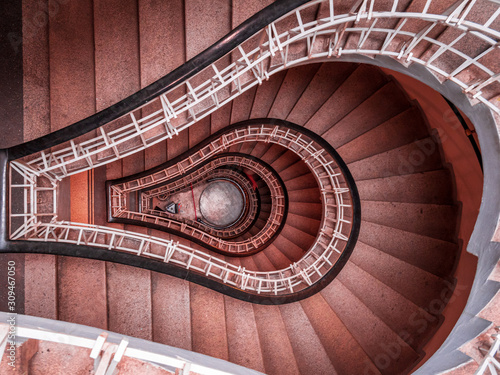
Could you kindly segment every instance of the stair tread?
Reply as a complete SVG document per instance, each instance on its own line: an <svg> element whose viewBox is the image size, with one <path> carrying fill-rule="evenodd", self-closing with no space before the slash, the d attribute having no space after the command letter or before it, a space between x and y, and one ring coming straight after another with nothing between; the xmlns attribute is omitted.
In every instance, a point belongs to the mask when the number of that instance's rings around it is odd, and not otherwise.
<svg viewBox="0 0 500 375"><path fill-rule="evenodd" d="M449 205L454 203L451 182L450 172L446 169L399 176L394 176L361 181L356 183L360 196L361 200L385 201L414 203L443 204Z"/></svg>
<svg viewBox="0 0 500 375"><path fill-rule="evenodd" d="M337 373L318 337L307 317L307 316L299 303L291 303L293 304L280 305L280 311L291 343L298 366L300 370L301 374L327 374L336 375Z"/></svg>
<svg viewBox="0 0 500 375"><path fill-rule="evenodd" d="M436 144L433 138L429 137L415 142L350 163L348 167L355 181L360 181L406 174L412 174L442 169L443 168L440 154Z"/></svg>
<svg viewBox="0 0 500 375"><path fill-rule="evenodd" d="M299 373L299 370L287 332L278 306L267 306L255 304L253 306L262 352L266 354L263 357L266 373L272 375L277 375L286 374L295 375Z"/></svg>
<svg viewBox="0 0 500 375"><path fill-rule="evenodd" d="M419 307L367 272L357 266L352 262L348 262L338 276L338 280L345 286L366 306L375 314L403 340L415 350L418 352L428 336L436 327L438 320L427 312Z"/></svg>
<svg viewBox="0 0 500 375"><path fill-rule="evenodd" d="M385 202L362 200L361 205L363 220L382 225L450 242L456 242L456 229L457 217L459 210L457 206L451 205L420 204L416 203L392 202Z"/></svg>
<svg viewBox="0 0 500 375"><path fill-rule="evenodd" d="M428 131L421 113L418 107L413 106L395 116L376 127L362 134L353 140L348 142L336 149L346 164L359 160L364 159L370 156L394 149L407 144L413 141L424 138L428 136Z"/></svg>
<svg viewBox="0 0 500 375"><path fill-rule="evenodd" d="M340 318L347 328L374 363L380 369L383 374L391 374L402 373L419 359L419 355L415 351L384 323L367 307L346 288L338 279L334 279L331 283L320 292L335 313ZM385 354L386 357L380 358Z"/></svg>
<svg viewBox="0 0 500 375"><path fill-rule="evenodd" d="M152 302L152 308L153 336L155 341L164 344L188 350L192 350L192 346L191 337L192 333L191 324L190 299L190 287L189 282L172 276L153 272L151 276Z"/></svg>
<svg viewBox="0 0 500 375"><path fill-rule="evenodd" d="M252 304L245 302L226 296L224 297L226 325L227 329L228 357L229 361L261 372L265 372L263 354L260 345L256 322Z"/></svg>
<svg viewBox="0 0 500 375"><path fill-rule="evenodd" d="M285 78L282 83L270 109L269 113L269 117L272 118L286 119L293 107L299 99L301 95L322 64L309 64L307 65L299 66L296 68L287 70Z"/></svg>
<svg viewBox="0 0 500 375"><path fill-rule="evenodd" d="M350 113L354 111L368 99L376 94L380 88L386 84L387 79L382 72L378 69L369 65L360 65L338 86L333 89L332 93L324 103L305 124L307 128L321 135L325 134L332 126L336 124Z"/></svg>
<svg viewBox="0 0 500 375"><path fill-rule="evenodd" d="M372 374L381 374L361 347L336 314L332 310L322 295L319 293L300 302L317 335L326 351L337 373L345 375Z"/></svg>
<svg viewBox="0 0 500 375"><path fill-rule="evenodd" d="M152 322L151 309L152 305L151 290L151 271L124 265L112 263L106 263L108 314L109 317L108 328L111 331L148 340L152 340Z"/></svg>
<svg viewBox="0 0 500 375"><path fill-rule="evenodd" d="M286 120L303 126L314 114L340 85L344 82L346 78L356 67L349 64L340 63L338 64L322 64L297 102L288 116Z"/></svg>
<svg viewBox="0 0 500 375"><path fill-rule="evenodd" d="M254 101L249 118L253 119L258 118L263 118L267 117L277 93L286 75L286 71L282 71L274 75L264 84L258 86Z"/></svg>
<svg viewBox="0 0 500 375"><path fill-rule="evenodd" d="M372 129L409 108L410 105L405 95L397 85L393 82L389 82L343 117L336 122L330 122L335 125L329 127L322 135L335 149L356 138L358 136Z"/></svg>
<svg viewBox="0 0 500 375"><path fill-rule="evenodd" d="M192 335L192 350L207 355L224 360L228 360L228 346L225 316L224 295L212 290L190 282L190 301L191 313Z"/></svg>
<svg viewBox="0 0 500 375"><path fill-rule="evenodd" d="M445 241L402 230L373 223L363 220L360 228L359 240L367 244L399 258L420 268L439 276L445 276L451 274L455 264L458 251L458 245Z"/></svg>
<svg viewBox="0 0 500 375"><path fill-rule="evenodd" d="M350 255L350 260L358 266L382 282L387 285L421 308L426 310L434 315L438 315L442 311L430 310L430 303L434 300L447 302L440 297L448 292L452 286L449 282L406 262L362 242L358 241L356 250Z"/></svg>

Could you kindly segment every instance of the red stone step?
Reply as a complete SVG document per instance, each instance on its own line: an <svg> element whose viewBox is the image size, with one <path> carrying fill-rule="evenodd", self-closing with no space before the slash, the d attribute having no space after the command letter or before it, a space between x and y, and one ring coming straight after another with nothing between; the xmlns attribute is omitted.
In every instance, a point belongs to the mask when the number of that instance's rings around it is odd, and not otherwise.
<svg viewBox="0 0 500 375"><path fill-rule="evenodd" d="M381 320L365 305L355 296L337 279L336 279L320 292L337 316L341 319L343 323L378 368L382 374L395 374L404 373L413 367L420 357L417 353Z"/></svg>
<svg viewBox="0 0 500 375"><path fill-rule="evenodd" d="M318 134L323 134L343 118L355 109L387 83L387 77L383 75L379 69L368 65L360 65L344 80L340 86L334 86L332 93L321 107L318 107L316 112L307 122L305 126Z"/></svg>
<svg viewBox="0 0 500 375"><path fill-rule="evenodd" d="M217 292L190 282L190 297L192 333L192 350L207 355L228 361L229 357L225 315L224 296Z"/></svg>
<svg viewBox="0 0 500 375"><path fill-rule="evenodd" d="M392 150L380 153L352 163L348 164L348 168L356 182L360 181L386 177L432 171L441 169L442 165L441 156L436 142L433 138L430 137L396 148Z"/></svg>
<svg viewBox="0 0 500 375"><path fill-rule="evenodd" d="M188 350L192 350L192 336L191 317L190 294L190 283L184 280L168 275L152 272L151 275L151 287L152 297L151 309L153 333L153 337L154 341L164 344Z"/></svg>
<svg viewBox="0 0 500 375"><path fill-rule="evenodd" d="M453 193L451 186L451 177L448 169L428 172L398 176L394 176L369 180L360 181L356 183L360 196L362 200L384 201L397 202L417 203L432 204L454 204Z"/></svg>
<svg viewBox="0 0 500 375"><path fill-rule="evenodd" d="M25 296L25 314L40 317L51 319L58 319L58 314L57 306L58 302L58 287L57 264L59 257L51 255L41 254L25 254L25 278L24 282Z"/></svg>
<svg viewBox="0 0 500 375"><path fill-rule="evenodd" d="M300 125L304 125L328 99L335 91L347 78L354 70L356 66L351 64L339 63L333 64L323 64L316 73L314 77L306 88L286 119L292 122Z"/></svg>
<svg viewBox="0 0 500 375"><path fill-rule="evenodd" d="M309 64L307 65L299 66L293 69L286 70L286 75L273 102L272 106L269 113L269 117L272 118L286 119L303 92L318 70L321 66L321 64Z"/></svg>
<svg viewBox="0 0 500 375"><path fill-rule="evenodd" d="M348 262L339 274L337 278L344 285L366 306L379 318L414 349L418 352L429 336L436 329L439 321L433 316L407 299L387 285L378 280L370 274L357 266L352 262Z"/></svg>
<svg viewBox="0 0 500 375"><path fill-rule="evenodd" d="M265 354L260 347L259 336L254 311L251 303L241 301L224 295L225 316L227 331L227 339L229 355L229 361L261 372L265 371L263 358Z"/></svg>
<svg viewBox="0 0 500 375"><path fill-rule="evenodd" d="M336 149L346 163L350 163L359 160L405 145L418 139L424 138L428 136L428 131L426 123L418 106L414 106L393 117L387 121L361 135Z"/></svg>
<svg viewBox="0 0 500 375"><path fill-rule="evenodd" d="M361 205L363 220L382 225L450 242L455 242L457 237L456 228L456 222L449 219L456 217L459 211L458 207L450 205L421 204L394 202L382 202L363 200Z"/></svg>
<svg viewBox="0 0 500 375"><path fill-rule="evenodd" d="M359 267L369 273L377 279L390 287L410 301L433 315L439 315L446 301L442 299L450 292L451 283L436 276L400 259L366 244L359 240L356 247L349 259Z"/></svg>
<svg viewBox="0 0 500 375"><path fill-rule="evenodd" d="M360 345L325 300L320 292L300 302L322 345L325 349L337 373L345 375L372 374L380 374Z"/></svg>
<svg viewBox="0 0 500 375"><path fill-rule="evenodd" d="M268 114L272 106L277 93L286 75L286 71L282 71L272 76L267 82L266 82L258 86L254 101L249 118L254 119L259 118L263 118L268 117Z"/></svg>
<svg viewBox="0 0 500 375"><path fill-rule="evenodd" d="M280 305L280 311L290 340L299 369L302 374L308 374L312 373L319 374L326 374L333 375L337 374L329 357L303 309L299 303Z"/></svg>
<svg viewBox="0 0 500 375"><path fill-rule="evenodd" d="M408 99L400 87L395 82L389 82L363 101L363 102L351 107L351 111L343 113L343 118L340 114L335 119L331 119L329 124L336 124L333 126L329 126L322 135L335 149L390 119L396 115L408 109L410 106ZM337 113L341 107L342 103L336 100ZM364 94L365 87L358 87L358 90L363 90ZM357 97L366 97L359 92Z"/></svg>
<svg viewBox="0 0 500 375"><path fill-rule="evenodd" d="M420 268L439 276L442 275L449 275L453 270L456 262L457 246L456 244L409 232L394 228L373 223L363 220L360 231L359 238L360 241L399 258Z"/></svg>
<svg viewBox="0 0 500 375"><path fill-rule="evenodd" d="M267 306L255 304L253 306L259 337L261 349L264 354L263 359L266 374L275 375L283 375L287 374L294 375L300 373L289 337L278 306Z"/></svg>

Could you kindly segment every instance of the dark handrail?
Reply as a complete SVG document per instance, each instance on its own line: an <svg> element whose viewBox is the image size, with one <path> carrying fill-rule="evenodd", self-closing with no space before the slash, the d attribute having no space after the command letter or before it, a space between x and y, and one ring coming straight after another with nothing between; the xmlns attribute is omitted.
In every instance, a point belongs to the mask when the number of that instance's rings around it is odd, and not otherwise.
<svg viewBox="0 0 500 375"><path fill-rule="evenodd" d="M482 157L481 152L477 143L473 135L473 131L468 127L467 123L462 115L456 106L449 100L443 96L443 97L450 107L461 124L473 148L479 163L482 172L484 172L483 169Z"/></svg>
<svg viewBox="0 0 500 375"><path fill-rule="evenodd" d="M8 148L8 160L14 160L55 146L85 134L121 117L173 88L190 78L227 54L260 30L289 12L312 0L278 0L255 14L219 40L199 54L161 78L146 87L105 109L66 127L36 139Z"/></svg>

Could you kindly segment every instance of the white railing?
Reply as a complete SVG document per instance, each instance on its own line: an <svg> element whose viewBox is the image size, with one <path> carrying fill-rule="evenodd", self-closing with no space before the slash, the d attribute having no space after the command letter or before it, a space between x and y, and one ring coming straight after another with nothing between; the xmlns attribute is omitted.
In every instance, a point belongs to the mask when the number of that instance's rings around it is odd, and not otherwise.
<svg viewBox="0 0 500 375"><path fill-rule="evenodd" d="M497 375L500 368L500 363L499 359L500 353L500 335L498 333L491 335L495 340L490 348L487 353L481 364L474 374L475 375L481 375L486 374L486 370L488 369L491 375ZM500 327L497 327L497 332L500 328Z"/></svg>
<svg viewBox="0 0 500 375"><path fill-rule="evenodd" d="M202 363L203 359L197 354L198 363L184 359L179 355L175 356L149 351L130 343L131 337L122 337L119 343L108 342L108 332L103 332L95 338L90 338L42 329L22 326L22 325L11 326L10 324L0 323L0 360L2 360L7 343L15 345L17 340L21 342L27 339L62 344L90 350L90 357L94 362L94 374L113 375L119 363L126 357L150 363L171 369L175 369L176 373L188 375L193 373L203 375L231 375L235 373L211 366L206 364L206 360ZM239 372L257 374L257 372L240 367ZM11 341L8 337L15 337L15 341ZM222 363L220 368L229 367ZM21 357L15 360L20 361ZM4 362L7 364L10 360ZM78 368L73 370L77 372Z"/></svg>
<svg viewBox="0 0 500 375"><path fill-rule="evenodd" d="M322 217L319 233L311 247L299 261L284 269L271 272L256 272L243 269L223 260L217 259L202 251L151 236L129 231L121 231L111 228L68 222L57 222L55 216L50 223L33 220L15 232L11 239L23 239L32 241L55 242L93 246L113 250L118 250L163 261L196 272L251 293L276 295L294 293L304 289L318 281L333 268L346 248L353 229L353 202L347 182L334 157L313 139L302 132L283 125L261 123L232 129L206 146L212 151L206 153L202 147L197 154L201 159L186 158L195 166L210 156L223 151L234 144L250 141L261 141L280 145L296 154L307 164L316 180L321 193ZM157 172L156 178L147 177L143 180L134 180L112 185L119 191L129 191L164 182L171 178L184 173L183 161ZM265 227L257 236L272 226L279 226L281 221L268 220ZM283 197L275 196L276 207L284 207ZM224 249L224 241L216 238L213 245ZM148 215L137 213L139 219L148 220ZM230 242L227 246L239 245L239 242ZM270 177L266 183L273 183ZM261 243L255 243L256 248Z"/></svg>
<svg viewBox="0 0 500 375"><path fill-rule="evenodd" d="M500 78L499 72L492 70L486 60L497 61L498 42L500 38L500 32L490 27L500 14L500 7L481 24L469 19L482 2L473 0L460 0L444 14L429 13L432 4L439 0L427 0L420 11L408 12L398 11L398 0L386 3L386 9L375 9L373 0L360 0L348 13L335 13L343 1L318 0L307 3L272 23L231 52L234 62L229 64L227 59L220 59L201 72L143 106L149 114L141 117L139 108L123 117L128 118L128 124L115 129L113 125L100 127L98 137L83 136L60 147L25 158L27 165L35 171L47 173L58 179L117 160L171 137L208 115L250 88L261 83L273 74L289 67L319 59L350 54L375 55L389 56L406 65L421 64L444 79L454 81L474 100L482 101L494 111L500 114L497 102L488 100L483 94ZM444 26L461 31L461 35L448 44L432 38L429 32L436 26ZM485 47L478 55L470 56L456 46L465 35L472 36ZM320 6L325 17L304 22L304 15ZM376 27L387 19L398 20L396 28ZM426 24L417 31L413 31L407 26L417 20ZM458 66L449 66L450 55L463 62ZM471 68L475 68L475 74L460 74ZM423 45L432 53L424 54L422 50Z"/></svg>

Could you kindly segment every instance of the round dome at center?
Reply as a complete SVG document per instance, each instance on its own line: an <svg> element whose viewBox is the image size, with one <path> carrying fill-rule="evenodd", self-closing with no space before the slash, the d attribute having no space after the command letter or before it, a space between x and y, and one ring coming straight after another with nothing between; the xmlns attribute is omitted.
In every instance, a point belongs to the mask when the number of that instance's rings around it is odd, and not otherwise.
<svg viewBox="0 0 500 375"><path fill-rule="evenodd" d="M211 224L218 227L226 227L236 222L240 217L244 208L244 200L241 191L231 182L221 180L212 182L204 189L200 197L200 210L205 220Z"/></svg>

